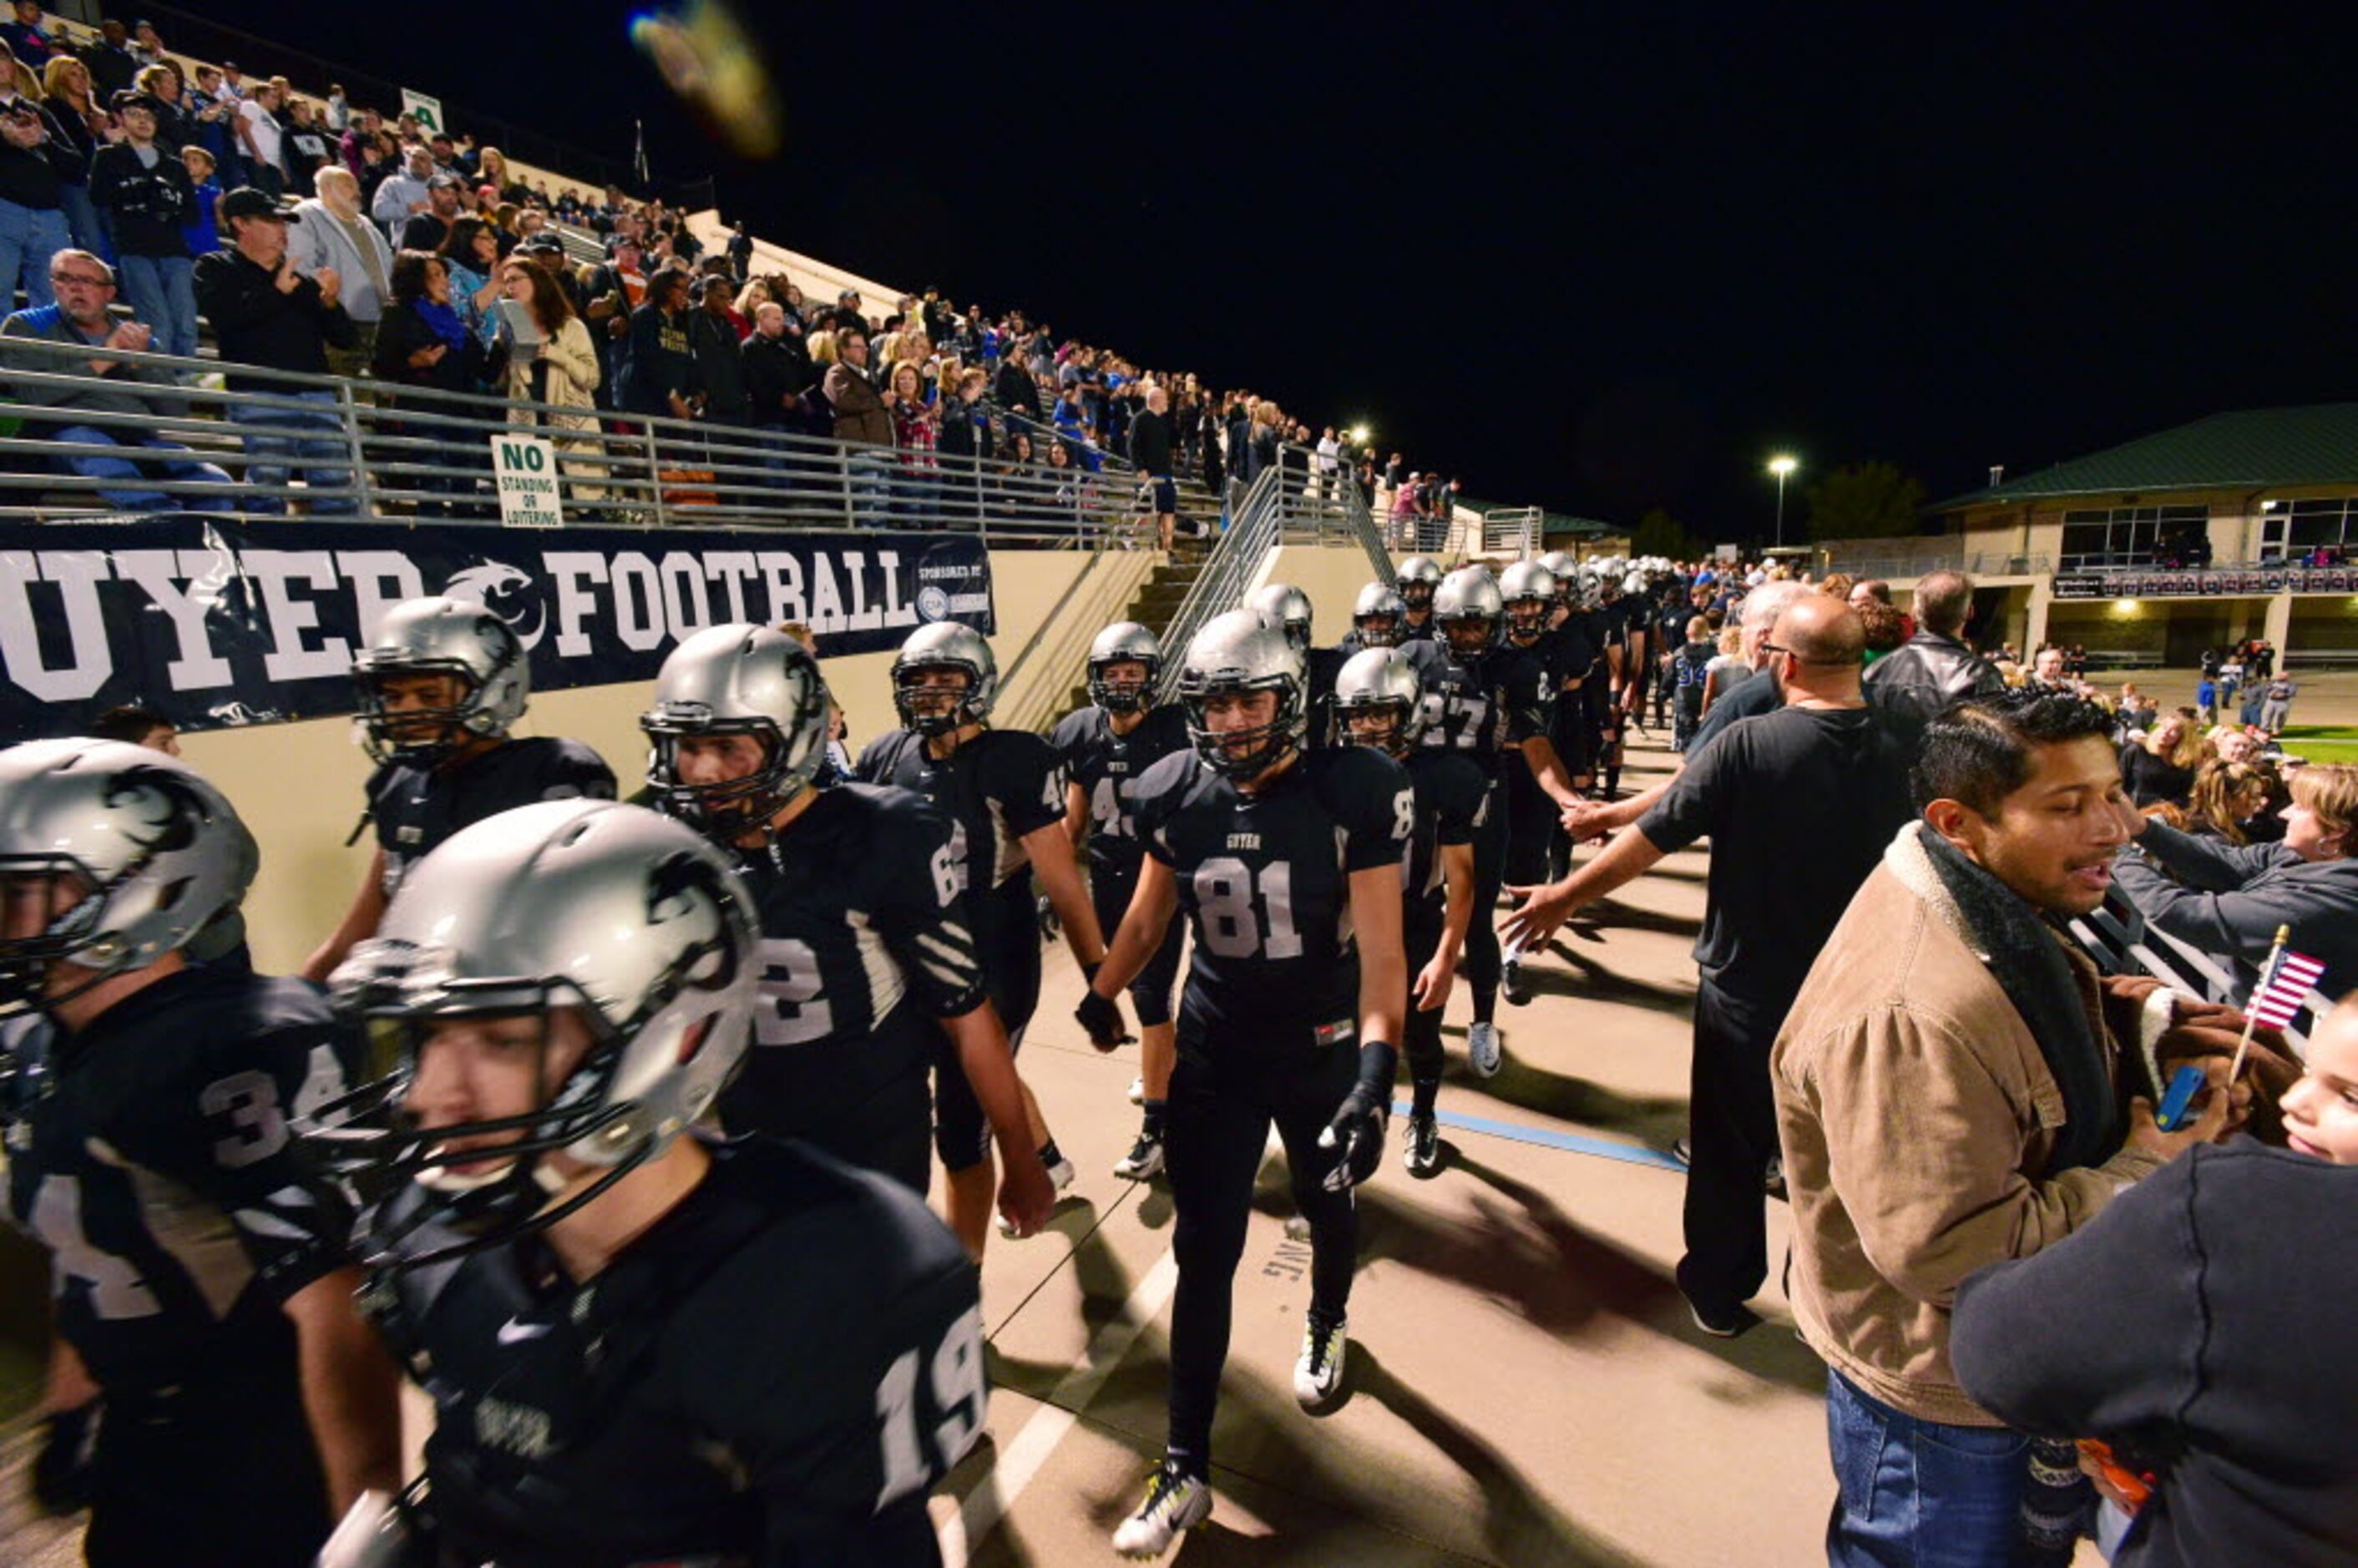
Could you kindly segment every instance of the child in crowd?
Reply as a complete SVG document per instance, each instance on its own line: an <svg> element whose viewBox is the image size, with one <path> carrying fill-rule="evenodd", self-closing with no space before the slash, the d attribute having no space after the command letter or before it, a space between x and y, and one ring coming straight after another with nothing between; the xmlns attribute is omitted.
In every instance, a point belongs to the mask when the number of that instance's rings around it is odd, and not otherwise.
<svg viewBox="0 0 2358 1568"><path fill-rule="evenodd" d="M2259 725L2272 740L2279 735L2285 727L2288 714L2288 708L2298 690L2297 683L2288 676L2278 675L2268 682L2263 689Z"/></svg>
<svg viewBox="0 0 2358 1568"><path fill-rule="evenodd" d="M195 199L195 218L182 227L190 256L209 254L222 248L217 223L216 206L223 191L214 178L215 162L213 155L202 146L188 145L179 153L188 170Z"/></svg>
<svg viewBox="0 0 2358 1568"><path fill-rule="evenodd" d="M1707 619L1697 615L1687 622L1684 643L1671 659L1671 671L1675 683L1675 706L1673 719L1673 750L1683 754L1702 719L1709 666L1717 652Z"/></svg>

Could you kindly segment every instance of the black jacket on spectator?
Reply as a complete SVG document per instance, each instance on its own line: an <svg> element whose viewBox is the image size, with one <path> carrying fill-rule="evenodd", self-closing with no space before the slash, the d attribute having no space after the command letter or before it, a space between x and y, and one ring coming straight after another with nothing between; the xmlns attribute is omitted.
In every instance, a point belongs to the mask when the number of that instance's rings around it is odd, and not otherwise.
<svg viewBox="0 0 2358 1568"><path fill-rule="evenodd" d="M0 141L0 199L35 210L56 210L61 205L60 190L67 180L72 153L69 146L61 146L56 120L45 107L17 97L0 108L22 107L37 114L49 138L35 148L20 148Z"/></svg>
<svg viewBox="0 0 2358 1568"><path fill-rule="evenodd" d="M790 331L772 340L756 331L741 344L741 358L753 423L773 428L796 422L796 414L790 410L788 400L804 393L813 379L812 365L801 337Z"/></svg>
<svg viewBox="0 0 2358 1568"><path fill-rule="evenodd" d="M2135 1467L2162 1472L2115 1562L2117 1568L2184 1568L2235 1563L2299 1568L2358 1561L2358 1358L2346 1354L2353 1300L2358 1300L2358 1171L2238 1139L2223 1146L2197 1146L2120 1195L2092 1224L2024 1260L1987 1266L1963 1281L1955 1303L1950 1354L1963 1388L2007 1425L2039 1435L2102 1438Z"/></svg>
<svg viewBox="0 0 2358 1568"><path fill-rule="evenodd" d="M1905 645L1873 664L1864 680L1869 698L1887 710L1909 712L1927 725L1949 706L1966 697L1992 696L2005 689L2004 679L1991 664L1962 642L1929 630L1920 630Z"/></svg>
<svg viewBox="0 0 2358 1568"><path fill-rule="evenodd" d="M482 345L471 334L430 365L420 367L409 363L410 355L445 342L409 304L388 305L379 325L372 367L373 375L382 383L460 393L477 391L483 371ZM473 415L475 411L418 399L418 407Z"/></svg>
<svg viewBox="0 0 2358 1568"><path fill-rule="evenodd" d="M1167 415L1159 415L1141 407L1131 423L1128 449L1132 463L1140 472L1158 477L1174 474L1171 424Z"/></svg>
<svg viewBox="0 0 2358 1568"><path fill-rule="evenodd" d="M275 275L232 248L198 257L193 267L194 288L200 310L214 328L221 359L230 365L247 365L322 375L330 373L324 346L354 347L358 340L353 323L341 306L324 304L318 283L306 276L285 293L276 287ZM286 384L230 371L225 373L228 389L287 392Z"/></svg>
<svg viewBox="0 0 2358 1568"><path fill-rule="evenodd" d="M988 411L979 400L969 404L952 395L945 408L937 438L936 449L941 454L990 461L995 455L995 447Z"/></svg>
<svg viewBox="0 0 2358 1568"><path fill-rule="evenodd" d="M695 388L695 368L687 314L667 319L651 299L632 312L627 344L627 364L624 373L624 408L634 413L671 416L674 412L668 400L669 393L687 396Z"/></svg>
<svg viewBox="0 0 2358 1568"><path fill-rule="evenodd" d="M1043 416L1037 384L1030 372L1011 356L1002 362L994 387L994 395L1001 407L1011 412L1021 413L1035 420Z"/></svg>
<svg viewBox="0 0 2358 1568"><path fill-rule="evenodd" d="M187 254L182 225L196 220L196 199L184 164L158 142L157 167L146 168L129 141L101 147L92 163L90 188L92 201L106 214L118 253L146 257L178 257Z"/></svg>
<svg viewBox="0 0 2358 1568"><path fill-rule="evenodd" d="M2151 752L2144 745L2132 743L2121 751L2122 772L2133 803L2140 808L2166 801L2182 807L2189 804L2194 775L2193 770L2178 765Z"/></svg>
<svg viewBox="0 0 2358 1568"><path fill-rule="evenodd" d="M705 397L704 416L708 421L742 426L750 422L752 412L747 378L739 341L730 322L700 308L690 308L688 328L695 388Z"/></svg>
<svg viewBox="0 0 2358 1568"><path fill-rule="evenodd" d="M91 74L93 100L102 105L110 103L114 93L131 89L140 63L127 49L108 44L103 38L92 38L78 53Z"/></svg>

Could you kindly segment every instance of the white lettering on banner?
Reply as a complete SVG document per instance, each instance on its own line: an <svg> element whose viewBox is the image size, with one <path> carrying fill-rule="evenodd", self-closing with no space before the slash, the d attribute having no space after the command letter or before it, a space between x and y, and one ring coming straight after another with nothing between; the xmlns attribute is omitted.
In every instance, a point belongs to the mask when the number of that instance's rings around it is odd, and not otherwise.
<svg viewBox="0 0 2358 1568"><path fill-rule="evenodd" d="M882 609L870 607L868 603L866 573L863 568L866 557L863 552L846 552L845 558L852 590L853 609L844 629L855 631L876 630L883 625Z"/></svg>
<svg viewBox="0 0 2358 1568"><path fill-rule="evenodd" d="M884 603L881 609L881 625L897 626L915 623L916 618L914 609L903 608L898 594L898 568L900 557L897 551L881 551L877 556L879 579L882 587Z"/></svg>
<svg viewBox="0 0 2358 1568"><path fill-rule="evenodd" d="M229 662L214 651L207 625L208 611L220 599L218 589L205 573L215 558L210 553L158 549L115 552L114 568L118 578L135 583L171 622L177 644L177 656L167 666L167 676L175 690L230 685L233 676ZM185 579L192 585L184 590L176 584Z"/></svg>
<svg viewBox="0 0 2358 1568"><path fill-rule="evenodd" d="M769 596L768 623L774 625L787 620L806 621L809 619L805 604L801 564L793 555L781 552L763 552L757 557Z"/></svg>
<svg viewBox="0 0 2358 1568"><path fill-rule="evenodd" d="M239 557L243 572L256 583L273 641L273 650L265 656L265 676L274 683L349 676L353 655L350 643L340 637L326 637L317 650L304 646L304 633L319 629L319 609L315 601L295 599L288 590L288 580L298 579L323 589L335 588L338 579L328 552L248 549Z"/></svg>
<svg viewBox="0 0 2358 1568"><path fill-rule="evenodd" d="M0 551L0 658L15 684L46 701L75 701L93 697L113 672L114 663L96 584L108 575L104 554L93 551ZM42 661L29 584L44 580L56 583L60 590L70 646L70 662L64 669L49 670Z"/></svg>
<svg viewBox="0 0 2358 1568"><path fill-rule="evenodd" d="M419 569L397 550L338 552L334 557L338 570L352 587L359 645L365 648L373 645L387 608L427 593ZM391 592L381 591L387 582L395 585Z"/></svg>
<svg viewBox="0 0 2358 1568"><path fill-rule="evenodd" d="M604 557L599 553L568 551L544 553L543 565L556 589L557 632L556 650L564 658L589 656L592 650L591 640L583 628L584 622L596 611L596 601L584 582L607 583L609 576Z"/></svg>
<svg viewBox="0 0 2358 1568"><path fill-rule="evenodd" d="M678 550L665 554L661 563L663 605L669 633L676 640L682 640L713 623L705 580L705 567L700 557ZM689 600L693 600L693 618L689 614Z"/></svg>
<svg viewBox="0 0 2358 1568"><path fill-rule="evenodd" d="M613 589L615 633L625 647L643 653L655 648L663 640L662 589L656 568L645 554L633 551L616 555L611 565L611 581ZM634 590L640 600L636 609L632 602Z"/></svg>
<svg viewBox="0 0 2358 1568"><path fill-rule="evenodd" d="M816 633L823 634L843 630L844 611L831 560L825 553L815 553L811 565L812 582L809 620Z"/></svg>
<svg viewBox="0 0 2358 1568"><path fill-rule="evenodd" d="M706 568L714 581L720 583L728 601L728 621L733 624L749 622L745 601L745 581L760 575L755 556L751 552L713 552L705 556Z"/></svg>

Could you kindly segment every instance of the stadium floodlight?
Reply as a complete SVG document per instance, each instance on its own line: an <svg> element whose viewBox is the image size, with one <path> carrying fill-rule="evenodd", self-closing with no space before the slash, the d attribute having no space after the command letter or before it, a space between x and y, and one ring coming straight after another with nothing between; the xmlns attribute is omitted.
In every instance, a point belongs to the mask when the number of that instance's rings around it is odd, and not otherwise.
<svg viewBox="0 0 2358 1568"><path fill-rule="evenodd" d="M1787 479L1799 468L1798 460L1790 454L1781 453L1772 456L1768 464L1768 471L1778 480L1778 495L1776 519L1776 546L1782 547L1782 516Z"/></svg>

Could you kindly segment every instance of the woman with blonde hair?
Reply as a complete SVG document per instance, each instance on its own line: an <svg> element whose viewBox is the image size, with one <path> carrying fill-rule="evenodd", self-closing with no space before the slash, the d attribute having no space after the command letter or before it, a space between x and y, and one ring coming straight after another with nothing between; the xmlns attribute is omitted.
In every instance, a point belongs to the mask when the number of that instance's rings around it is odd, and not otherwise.
<svg viewBox="0 0 2358 1568"><path fill-rule="evenodd" d="M531 192L511 172L503 155L498 147L486 146L479 150L477 185L492 187L497 194L497 200L521 207L530 200Z"/></svg>
<svg viewBox="0 0 2358 1568"><path fill-rule="evenodd" d="M2193 714L2181 710L2161 716L2143 740L2124 749L2121 756L2123 777L2135 805L2143 807L2164 800L2183 807L2188 805L2196 766L2203 760L2204 747Z"/></svg>
<svg viewBox="0 0 2358 1568"><path fill-rule="evenodd" d="M97 149L120 136L103 105L96 103L89 69L80 59L63 54L51 58L41 70L44 105L52 132L70 152L69 159L55 160L60 176L59 201L76 248L89 251L113 264L116 255L87 189L90 166Z"/></svg>
<svg viewBox="0 0 2358 1568"><path fill-rule="evenodd" d="M582 411L549 413L512 406L510 423L548 425L566 431L595 432L594 395L601 381L599 360L586 325L572 308L560 282L536 264L513 257L498 265L496 279L503 298L524 304L540 335L537 344L511 343L507 358L506 394L510 398ZM593 437L553 437L575 503L589 503L603 500L605 466L584 456L600 450Z"/></svg>
<svg viewBox="0 0 2358 1568"><path fill-rule="evenodd" d="M2268 782L2260 770L2248 763L2213 760L2204 762L2196 772L2184 824L2188 831L2241 847L2253 840L2247 825L2266 808L2269 795Z"/></svg>
<svg viewBox="0 0 2358 1568"><path fill-rule="evenodd" d="M748 280L737 295L732 306L739 316L750 322L755 319L757 310L761 305L773 302L772 291L766 278L755 277Z"/></svg>

